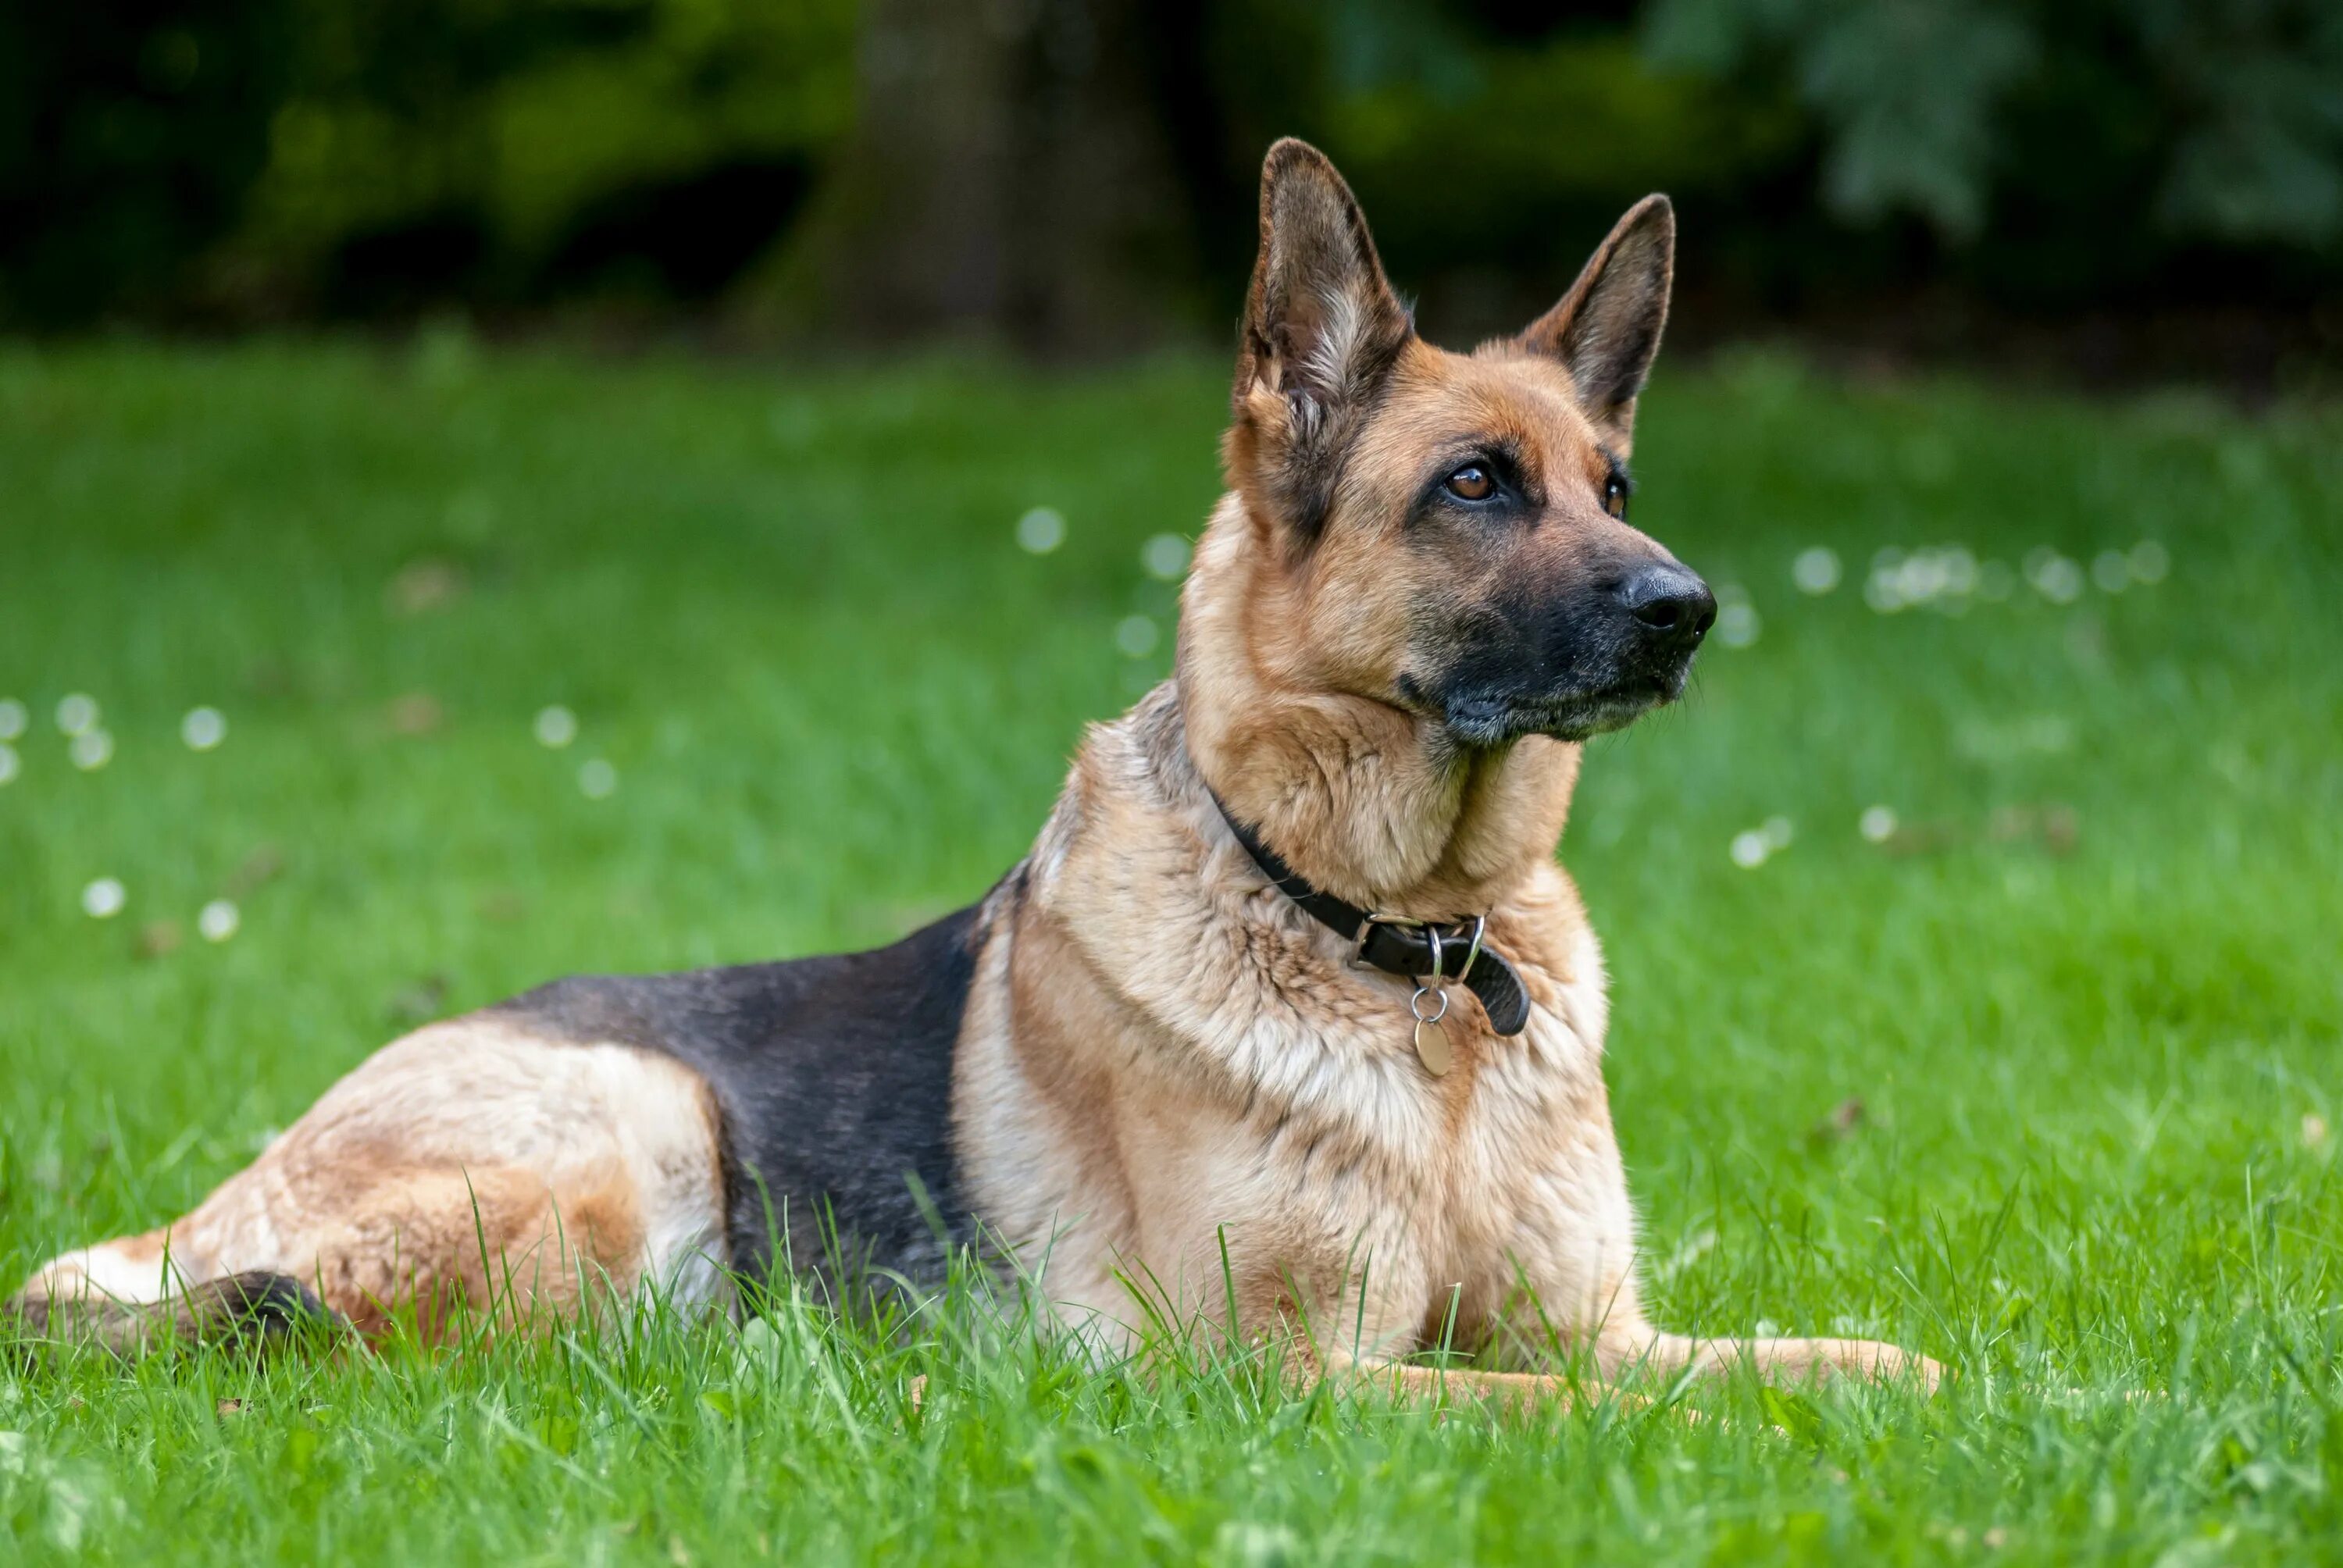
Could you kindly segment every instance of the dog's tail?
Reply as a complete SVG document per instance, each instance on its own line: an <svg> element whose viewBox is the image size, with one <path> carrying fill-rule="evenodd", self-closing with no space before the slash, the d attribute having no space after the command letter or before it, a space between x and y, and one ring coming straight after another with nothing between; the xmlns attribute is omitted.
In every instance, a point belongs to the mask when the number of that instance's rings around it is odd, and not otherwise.
<svg viewBox="0 0 2343 1568"><path fill-rule="evenodd" d="M13 1339L23 1352L43 1345L92 1344L125 1358L178 1346L226 1344L269 1354L311 1332L342 1326L344 1321L295 1277L256 1270L191 1284L163 1301L141 1303L119 1302L89 1292L61 1297L26 1292L0 1306L0 1335Z"/></svg>

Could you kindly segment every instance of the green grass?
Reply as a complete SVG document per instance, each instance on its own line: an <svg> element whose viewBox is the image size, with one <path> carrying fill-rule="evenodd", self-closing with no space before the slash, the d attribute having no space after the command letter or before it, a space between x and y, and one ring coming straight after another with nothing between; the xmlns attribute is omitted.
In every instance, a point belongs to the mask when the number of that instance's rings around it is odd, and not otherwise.
<svg viewBox="0 0 2343 1568"><path fill-rule="evenodd" d="M1636 518L1761 614L1755 645L1708 650L1692 702L1594 748L1564 852L1609 945L1614 1103L1652 1251L1652 1304L1673 1328L1878 1333L1925 1347L1960 1374L1933 1403L1874 1390L1786 1402L1739 1383L1688 1396L1711 1420L1601 1404L1520 1424L1288 1393L1232 1359L1100 1370L960 1311L888 1341L792 1308L749 1334L664 1319L455 1353L0 1366L1 1557L196 1562L1144 1561L1962 1560L2227 1563L2328 1556L2343 1531L2343 1195L2332 1152L2343 1131L2343 420L2314 410L2249 424L2185 398L2095 407L1962 385L1849 388L1758 358L1664 377L1644 410ZM1117 652L1116 623L1171 607L1139 559L1150 535L1195 532L1214 493L1220 367L1182 363L1074 381L952 364L859 376L659 358L622 365L432 342L410 353L337 347L0 351L0 689L32 710L0 808L0 1272L13 1281L49 1251L180 1212L391 1032L568 970L697 965L875 941L976 895L1027 846L1083 723L1121 709L1168 661ZM2081 561L2147 538L2169 551L2159 585L1881 615L1860 591L1875 548L1956 544L2006 563L2046 546ZM97 698L115 756L78 772L50 716L68 691ZM1793 557L1830 546L1849 580L1819 598L1791 588ZM1781 815L1795 837L1754 870L1727 855L1735 835ZM1022 554L1012 525L1036 504L1070 519L1061 550ZM181 745L180 715L211 703L231 726L215 752ZM224 945L195 935L196 910L232 895L242 921ZM578 715L574 746L539 747L531 719L554 702ZM84 915L84 887L111 875L128 890L116 919ZM1902 822L1884 847L1855 831L1875 803ZM608 799L579 789L589 759L616 767Z"/></svg>

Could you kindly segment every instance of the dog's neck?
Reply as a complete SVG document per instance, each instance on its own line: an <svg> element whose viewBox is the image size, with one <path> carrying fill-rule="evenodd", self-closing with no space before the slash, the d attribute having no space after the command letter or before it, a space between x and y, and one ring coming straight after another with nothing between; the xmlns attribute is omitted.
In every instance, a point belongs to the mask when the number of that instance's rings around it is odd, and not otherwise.
<svg viewBox="0 0 2343 1568"><path fill-rule="evenodd" d="M1580 747L1536 736L1489 750L1459 748L1438 718L1332 682L1306 639L1309 588L1274 557L1275 544L1234 496L1217 508L1184 592L1176 675L1187 749L1204 783L1300 874L1318 888L1375 911L1444 920L1498 908L1557 849L1577 772Z"/></svg>

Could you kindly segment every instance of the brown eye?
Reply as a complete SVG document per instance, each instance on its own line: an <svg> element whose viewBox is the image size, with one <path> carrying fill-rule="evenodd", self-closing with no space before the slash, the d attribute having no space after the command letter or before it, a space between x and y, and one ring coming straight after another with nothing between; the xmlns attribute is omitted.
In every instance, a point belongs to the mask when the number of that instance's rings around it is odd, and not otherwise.
<svg viewBox="0 0 2343 1568"><path fill-rule="evenodd" d="M1490 498L1496 489L1495 482L1484 467L1475 464L1462 467L1451 474L1444 482L1444 487L1452 495L1467 501L1479 501Z"/></svg>
<svg viewBox="0 0 2343 1568"><path fill-rule="evenodd" d="M1604 495L1604 506L1606 512L1614 518L1624 519L1626 513L1627 493L1625 485L1615 474L1606 478Z"/></svg>

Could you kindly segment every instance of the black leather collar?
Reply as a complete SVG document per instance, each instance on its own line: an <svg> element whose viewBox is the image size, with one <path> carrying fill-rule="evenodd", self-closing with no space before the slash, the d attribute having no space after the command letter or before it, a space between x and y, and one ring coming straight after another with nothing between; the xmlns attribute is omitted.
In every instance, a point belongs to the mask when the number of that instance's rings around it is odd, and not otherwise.
<svg viewBox="0 0 2343 1568"><path fill-rule="evenodd" d="M1212 797L1232 833L1262 872L1305 912L1343 938L1357 942L1356 960L1401 978L1418 980L1435 975L1435 951L1444 978L1458 978L1451 966L1463 963L1468 951L1473 954L1469 970L1460 977L1482 1003L1493 1030L1503 1037L1519 1034L1526 1025L1530 1004L1521 979L1509 961L1484 942L1473 953L1473 937L1481 920L1473 917L1448 922L1421 922L1373 913L1312 886L1264 843L1252 829L1237 819L1213 791Z"/></svg>

